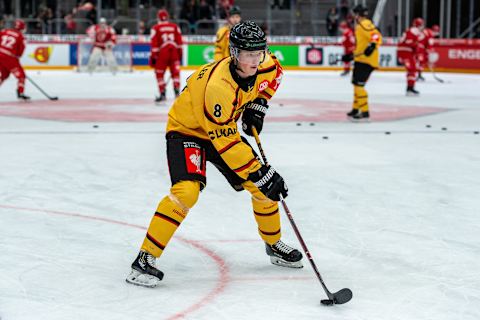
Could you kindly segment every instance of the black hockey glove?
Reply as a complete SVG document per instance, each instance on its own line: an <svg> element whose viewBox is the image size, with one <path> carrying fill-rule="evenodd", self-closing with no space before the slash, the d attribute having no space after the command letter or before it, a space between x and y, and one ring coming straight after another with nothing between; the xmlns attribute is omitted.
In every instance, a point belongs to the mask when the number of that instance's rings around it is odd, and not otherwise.
<svg viewBox="0 0 480 320"><path fill-rule="evenodd" d="M288 194L288 188L282 177L277 173L273 167L269 166L262 165L262 167L257 171L250 174L248 178L251 181L259 188L262 193L270 199L274 201L280 201L280 194L285 198Z"/></svg>
<svg viewBox="0 0 480 320"><path fill-rule="evenodd" d="M342 62L349 62L353 60L354 58L354 57L353 53L349 53L351 54L346 54L342 55Z"/></svg>
<svg viewBox="0 0 480 320"><path fill-rule="evenodd" d="M242 128L245 133L250 136L253 136L252 127L255 127L259 135L262 130L265 114L268 108L267 100L262 98L258 98L251 102L247 103L243 112L242 119Z"/></svg>
<svg viewBox="0 0 480 320"><path fill-rule="evenodd" d="M369 45L364 51L365 56L367 56L367 57L371 55L375 49L376 47L376 43L370 43Z"/></svg>
<svg viewBox="0 0 480 320"><path fill-rule="evenodd" d="M155 67L157 61L157 57L152 55L151 54L149 61L149 66L153 68Z"/></svg>

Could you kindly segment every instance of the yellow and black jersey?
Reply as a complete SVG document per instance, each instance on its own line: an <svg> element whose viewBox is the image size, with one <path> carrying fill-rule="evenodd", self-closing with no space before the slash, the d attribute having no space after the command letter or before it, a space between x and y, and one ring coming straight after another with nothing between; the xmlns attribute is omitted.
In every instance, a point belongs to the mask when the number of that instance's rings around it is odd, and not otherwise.
<svg viewBox="0 0 480 320"><path fill-rule="evenodd" d="M356 62L360 62L368 64L373 67L377 69L379 62L379 48L382 43L382 35L372 22L372 21L366 18L356 24L355 31L356 47L354 53L354 59ZM364 52L371 42L377 43L376 48L372 54L367 57Z"/></svg>
<svg viewBox="0 0 480 320"><path fill-rule="evenodd" d="M230 25L227 24L219 29L216 34L216 38L214 54L214 61L219 61L226 57L230 57L229 46L229 41Z"/></svg>
<svg viewBox="0 0 480 320"><path fill-rule="evenodd" d="M268 100L274 95L281 81L283 73L282 67L275 56L267 54L264 62L260 65L257 73L246 86L238 80L230 57L203 66L190 76L184 89L171 108L168 115L167 132L176 132L210 141L229 167L238 174L241 178L246 179L250 173L259 169L261 165L254 156L251 147L242 141L238 130L237 123L247 103L257 98L264 98Z"/></svg>

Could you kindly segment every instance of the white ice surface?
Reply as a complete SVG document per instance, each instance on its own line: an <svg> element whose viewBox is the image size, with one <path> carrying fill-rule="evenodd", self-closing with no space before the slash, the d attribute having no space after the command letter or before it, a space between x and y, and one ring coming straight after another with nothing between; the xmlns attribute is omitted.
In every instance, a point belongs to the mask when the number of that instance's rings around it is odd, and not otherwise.
<svg viewBox="0 0 480 320"><path fill-rule="evenodd" d="M424 106L444 108L449 112L403 120L362 124L343 122L302 123L266 123L261 139L271 164L284 176L290 189L287 202L328 288L333 292L348 286L353 292L353 300L343 306L323 307L318 303L325 295L306 259L304 269L286 269L271 265L258 236L247 193L236 193L212 166L208 166L208 186L157 264L166 276L159 287L151 290L130 285L124 281L158 202L168 191L170 184L165 158L164 123L97 123L100 128L92 129L92 123L50 121L0 116L0 320L61 319L246 319L479 320L480 315L480 135L473 132L480 130L480 75L438 74L450 83L437 83L427 74L428 82L418 85L422 97L408 99L404 95L404 75L400 73L374 73L368 85L372 114L379 103L420 107ZM31 76L51 94L66 98L153 98L155 85L152 72L92 76L67 72L31 72ZM287 72L276 98L351 101L351 84L333 72ZM15 81L10 78L0 89L0 103L14 100ZM282 213L283 239L300 248L286 217ZM35 100L45 98L28 83L28 92Z"/></svg>

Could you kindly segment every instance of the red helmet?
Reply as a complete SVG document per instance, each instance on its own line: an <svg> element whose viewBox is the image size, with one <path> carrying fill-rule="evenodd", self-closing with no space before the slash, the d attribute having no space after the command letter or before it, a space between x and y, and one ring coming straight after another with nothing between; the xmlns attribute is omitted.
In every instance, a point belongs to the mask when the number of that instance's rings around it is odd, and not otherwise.
<svg viewBox="0 0 480 320"><path fill-rule="evenodd" d="M157 16L160 21L165 21L169 19L169 15L167 11L168 10L162 9L158 11Z"/></svg>
<svg viewBox="0 0 480 320"><path fill-rule="evenodd" d="M18 20L15 20L14 29L21 31L24 31L26 29L26 25L24 21L20 19L16 19Z"/></svg>
<svg viewBox="0 0 480 320"><path fill-rule="evenodd" d="M423 27L424 25L424 20L422 18L418 17L414 19L412 23L413 26L418 28L419 27Z"/></svg>
<svg viewBox="0 0 480 320"><path fill-rule="evenodd" d="M438 33L440 32L440 28L439 25L433 25L431 28L434 33Z"/></svg>

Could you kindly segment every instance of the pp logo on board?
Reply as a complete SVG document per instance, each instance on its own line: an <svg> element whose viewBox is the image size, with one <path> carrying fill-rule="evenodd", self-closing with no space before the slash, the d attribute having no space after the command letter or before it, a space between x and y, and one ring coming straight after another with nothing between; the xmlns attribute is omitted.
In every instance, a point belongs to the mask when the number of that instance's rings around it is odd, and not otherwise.
<svg viewBox="0 0 480 320"><path fill-rule="evenodd" d="M306 51L306 64L309 65L322 65L323 63L323 48L307 48Z"/></svg>

